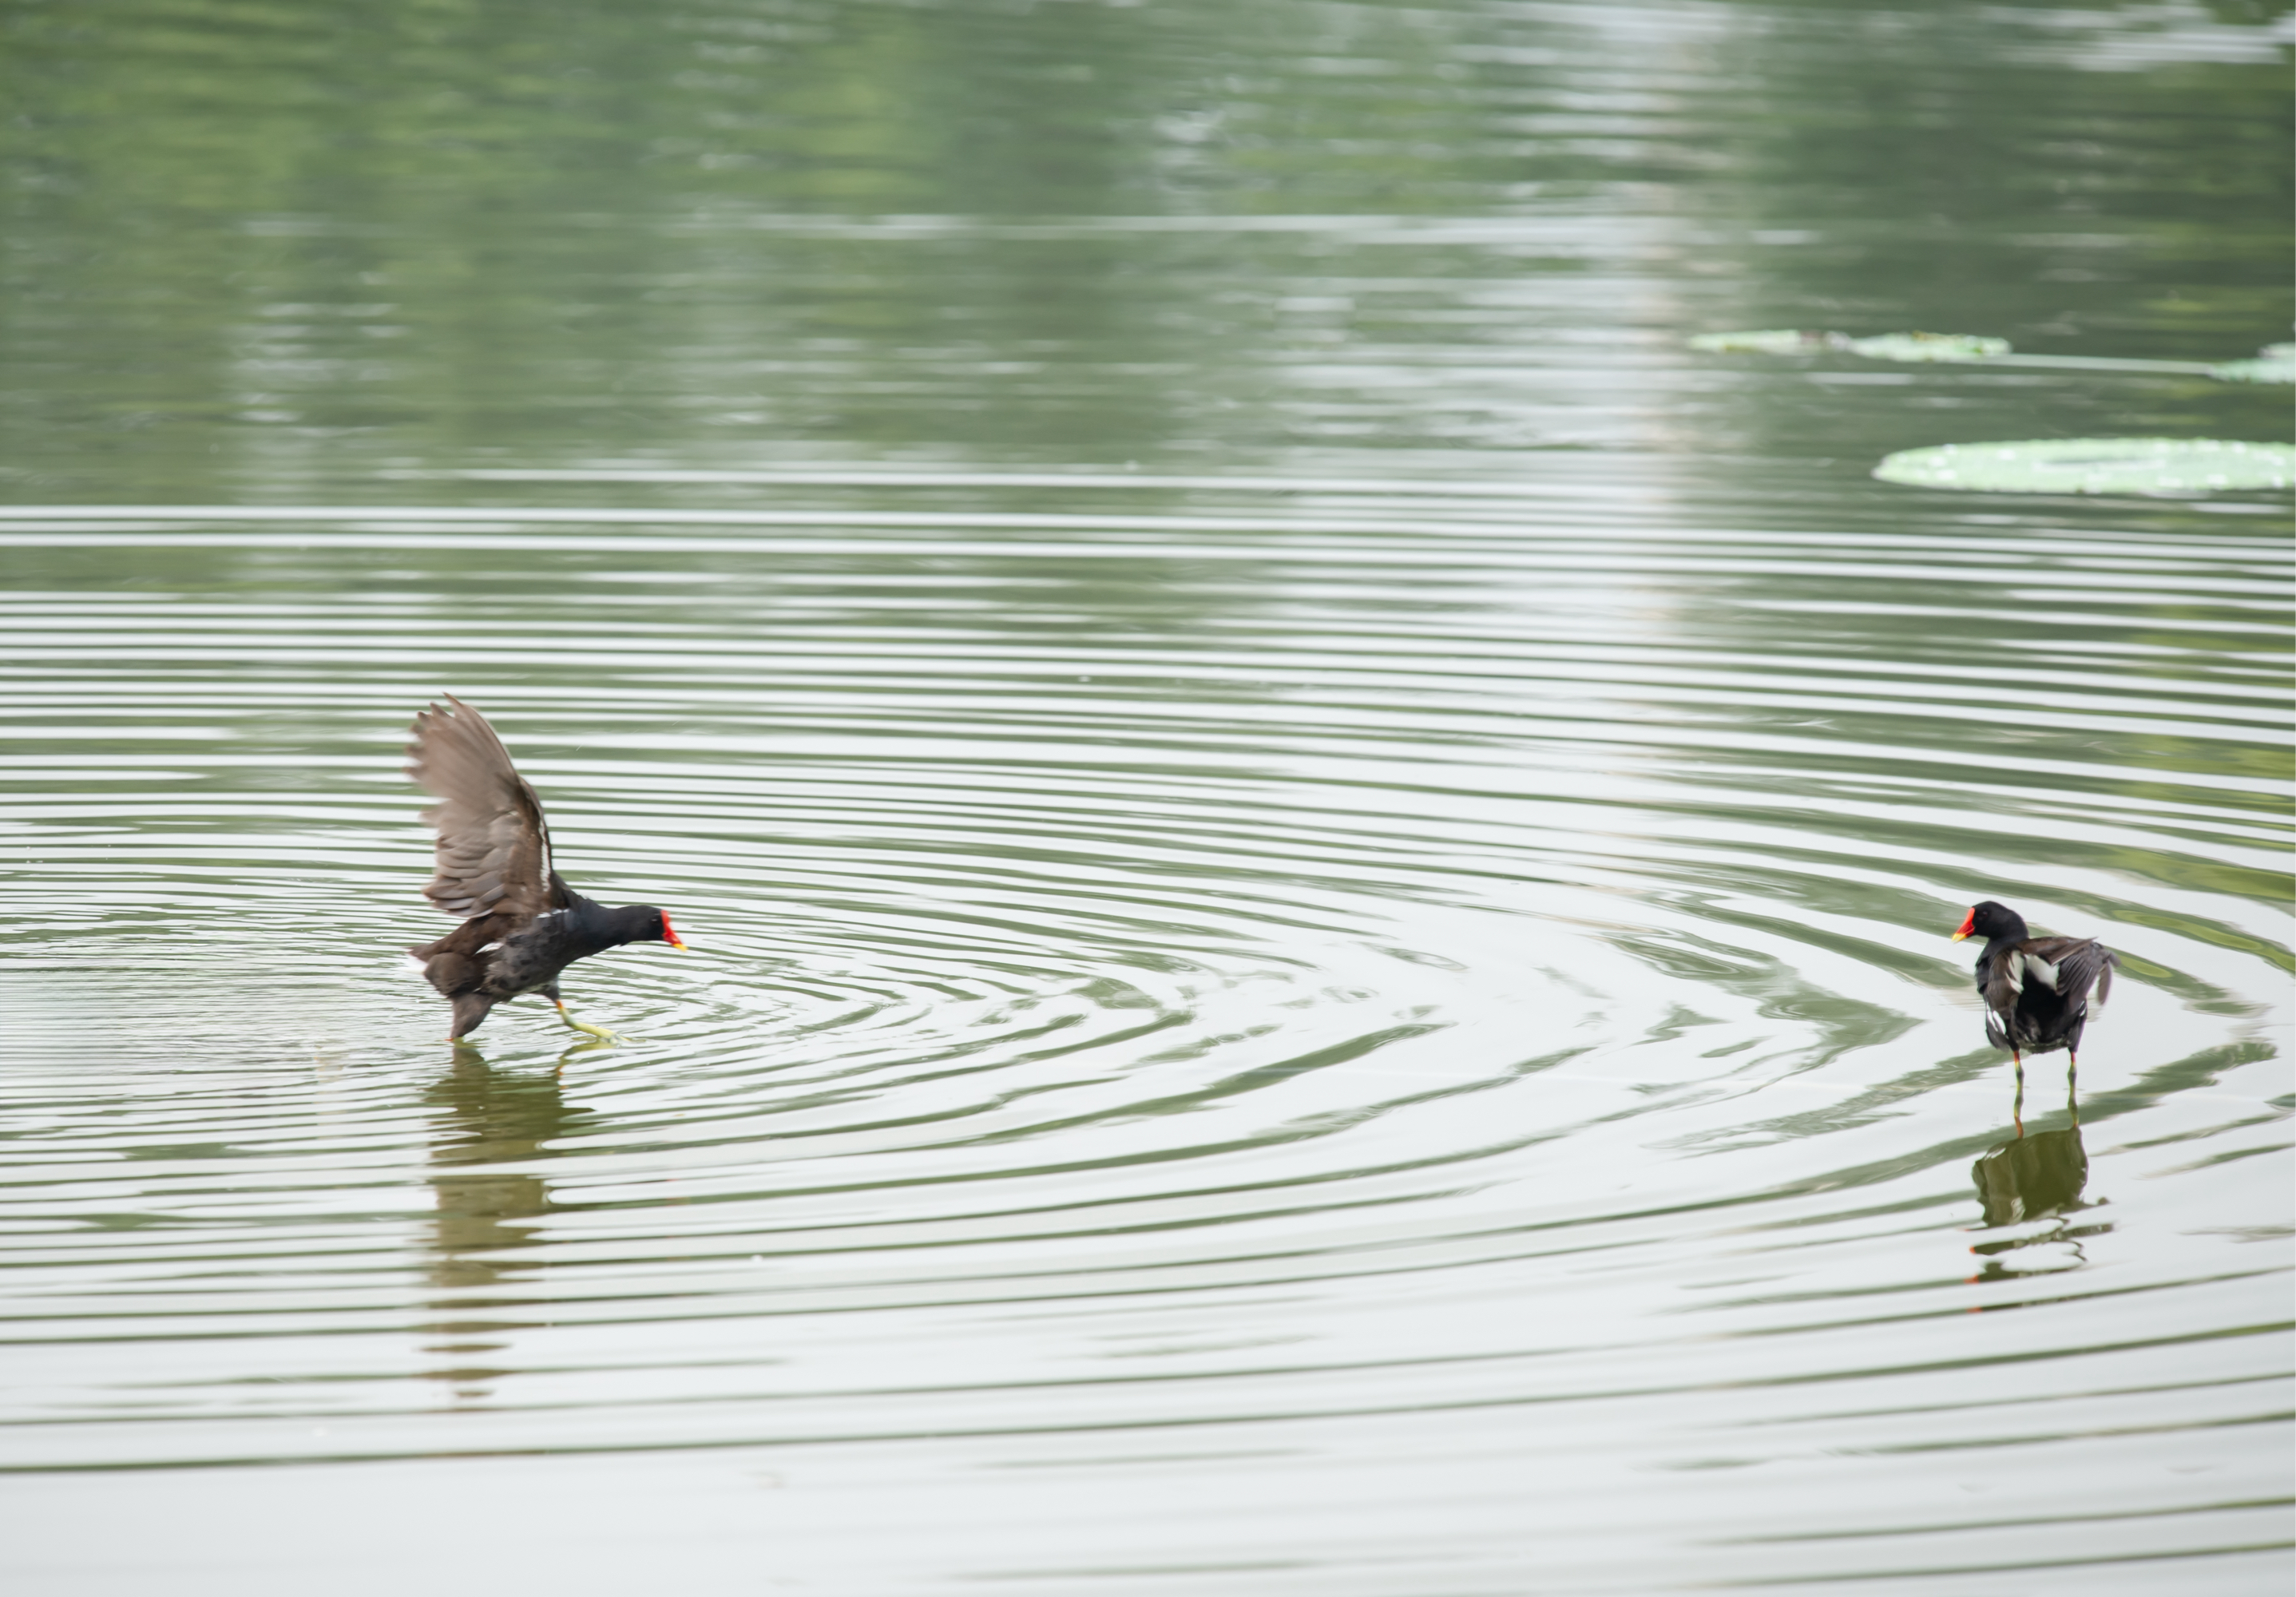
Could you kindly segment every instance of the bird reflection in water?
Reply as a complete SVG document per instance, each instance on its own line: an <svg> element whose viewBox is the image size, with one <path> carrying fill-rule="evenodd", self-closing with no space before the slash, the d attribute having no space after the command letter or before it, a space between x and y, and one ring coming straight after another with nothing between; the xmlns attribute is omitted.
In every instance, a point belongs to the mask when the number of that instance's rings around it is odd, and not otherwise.
<svg viewBox="0 0 2296 1597"><path fill-rule="evenodd" d="M1974 1281L1999 1280L2079 1267L2082 1240L2111 1231L2106 1224L2076 1224L2070 1217L2095 1206L2081 1200L2089 1169L2079 1120L2078 1092L2069 1076L2067 1103L2070 1123L2066 1128L2027 1134L2021 1129L2022 1081L2013 1118L2020 1131L2010 1141L1987 1151L1971 1168L1987 1227L2003 1227L2050 1218L2056 1224L2040 1231L1975 1244L1971 1250L1985 1262ZM2061 1244L2070 1249L2070 1262L2037 1266L2030 1260L2013 1270L2011 1257L2021 1250L2046 1244Z"/></svg>
<svg viewBox="0 0 2296 1597"><path fill-rule="evenodd" d="M480 1401L508 1372L488 1360L503 1350L512 1332L534 1324L535 1300L521 1288L538 1267L538 1260L520 1253L537 1246L541 1218L554 1208L548 1185L539 1175L504 1167L552 1156L559 1141L585 1128L594 1111L566 1103L558 1073L515 1073L494 1069L475 1048L458 1046L449 1070L424 1094L424 1102L440 1112L434 1121L430 1158L435 1202L429 1273L434 1291L424 1352L445 1360L430 1375L451 1387L457 1400ZM564 1058L603 1044L585 1044Z"/></svg>

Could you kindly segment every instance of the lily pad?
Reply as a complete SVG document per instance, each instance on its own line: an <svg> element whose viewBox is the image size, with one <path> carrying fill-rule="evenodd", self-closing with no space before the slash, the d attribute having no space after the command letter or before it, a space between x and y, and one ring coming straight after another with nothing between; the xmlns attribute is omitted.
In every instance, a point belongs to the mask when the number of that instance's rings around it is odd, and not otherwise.
<svg viewBox="0 0 2296 1597"><path fill-rule="evenodd" d="M1852 340L1848 347L1855 353L1870 358L1907 362L1972 363L2009 355L2013 348L2006 340L1981 335L1942 334L1915 332L1885 334Z"/></svg>
<svg viewBox="0 0 2296 1597"><path fill-rule="evenodd" d="M2259 383L2296 383L2296 344L2279 343L2264 347L2256 357L2223 363L2211 368L2210 375L2221 381Z"/></svg>
<svg viewBox="0 0 2296 1597"><path fill-rule="evenodd" d="M2000 492L2174 495L2248 489L2285 488L2296 480L2296 446L2275 443L2150 438L2054 439L1952 445L1898 452L1885 458L1872 474L1882 480L1938 488Z"/></svg>
<svg viewBox="0 0 2296 1597"><path fill-rule="evenodd" d="M1724 353L1803 354L1846 347L1850 341L1841 333L1810 330L1764 330L1701 334L1689 339L1689 347L1696 350Z"/></svg>

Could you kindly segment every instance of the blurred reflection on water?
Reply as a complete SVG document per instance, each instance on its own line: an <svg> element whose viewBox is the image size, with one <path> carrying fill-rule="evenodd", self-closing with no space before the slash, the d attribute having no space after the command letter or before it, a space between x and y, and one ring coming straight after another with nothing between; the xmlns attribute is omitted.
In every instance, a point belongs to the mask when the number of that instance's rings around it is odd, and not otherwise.
<svg viewBox="0 0 2296 1597"><path fill-rule="evenodd" d="M1973 1244L1972 1252L1986 1261L1978 1280L1992 1281L2073 1266L2087 1261L2079 1241L2112 1231L2110 1224L2073 1221L2070 1217L2100 1200L2082 1201L2088 1175L2088 1159L2082 1136L2077 1097L2069 1080L2065 1114L2070 1123L2060 1129L2019 1133L2007 1142L1988 1150L1971 1168L1988 1227L2013 1227L2027 1222L2054 1220L2054 1225ZM2045 1250L2038 1256L2024 1252L2038 1246ZM2036 1263L2053 1257L2062 1262Z"/></svg>
<svg viewBox="0 0 2296 1597"><path fill-rule="evenodd" d="M506 1310L517 1315L523 1288L544 1260L523 1251L534 1248L551 1202L547 1183L536 1170L560 1141L580 1134L594 1111L565 1102L557 1072L510 1073L493 1069L475 1049L455 1049L454 1063L424 1096L440 1111L430 1153L436 1172L429 1178L437 1203L431 1271L434 1341L423 1349L448 1362L432 1373L464 1397L483 1397L506 1372L471 1362L504 1350L512 1333L530 1325L527 1319L492 1317Z"/></svg>
<svg viewBox="0 0 2296 1597"><path fill-rule="evenodd" d="M1989 1151L1977 1163L1972 1170L1988 1225L2004 1225L2062 1212L2077 1206L2086 1182L2088 1164L2078 1125L2058 1130L2034 1133Z"/></svg>

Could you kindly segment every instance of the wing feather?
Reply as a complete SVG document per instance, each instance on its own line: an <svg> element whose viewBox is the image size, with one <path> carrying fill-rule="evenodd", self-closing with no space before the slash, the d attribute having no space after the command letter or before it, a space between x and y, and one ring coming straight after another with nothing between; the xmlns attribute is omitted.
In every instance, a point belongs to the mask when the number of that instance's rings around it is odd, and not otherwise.
<svg viewBox="0 0 2296 1597"><path fill-rule="evenodd" d="M2054 962L2057 971L2056 990L2068 1004L2079 1004L2088 998L2094 987L2095 1002L2101 1008L2110 991L2112 972L2117 962L2110 950L2093 939L2069 938L2034 938L2029 946L2030 954Z"/></svg>
<svg viewBox="0 0 2296 1597"><path fill-rule="evenodd" d="M1999 958L1989 962L1980 957L1977 985L1987 1009L2005 1020L2014 1012L2018 999L2022 991L2022 959L2015 949L2004 949Z"/></svg>
<svg viewBox="0 0 2296 1597"><path fill-rule="evenodd" d="M516 770L508 752L483 715L448 694L446 709L434 703L415 717L408 752L407 774L441 801L423 813L437 832L435 874L423 891L439 909L463 919L500 913L526 918L554 907L548 832L537 795Z"/></svg>

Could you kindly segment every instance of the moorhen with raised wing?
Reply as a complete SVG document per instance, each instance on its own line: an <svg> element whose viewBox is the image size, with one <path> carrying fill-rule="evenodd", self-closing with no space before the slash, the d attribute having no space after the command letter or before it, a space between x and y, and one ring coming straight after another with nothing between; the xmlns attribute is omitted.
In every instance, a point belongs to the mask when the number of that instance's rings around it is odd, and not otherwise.
<svg viewBox="0 0 2296 1597"><path fill-rule="evenodd" d="M2110 992L2116 955L2094 939L2067 937L2032 937L2019 913L1993 900L1972 906L1952 938L1957 942L1975 935L1988 939L1975 965L1976 987L1985 1004L1987 1040L2013 1052L2021 1101L2023 1053L2068 1050L2070 1071L2077 1074L2079 1044L2093 1005L2101 1009Z"/></svg>
<svg viewBox="0 0 2296 1597"><path fill-rule="evenodd" d="M558 975L576 961L627 943L656 940L684 949L665 913L652 906L605 907L577 893L554 869L548 831L537 795L520 774L495 730L475 708L447 694L446 709L434 703L414 717L407 774L441 801L423 813L437 832L435 877L422 891L439 909L463 919L463 926L437 941L411 950L431 986L453 1003L451 1038L459 1041L480 1025L495 1004L523 994L537 993L552 1000L565 1025L605 1042L619 1040L616 1033L573 1019L562 1000Z"/></svg>

